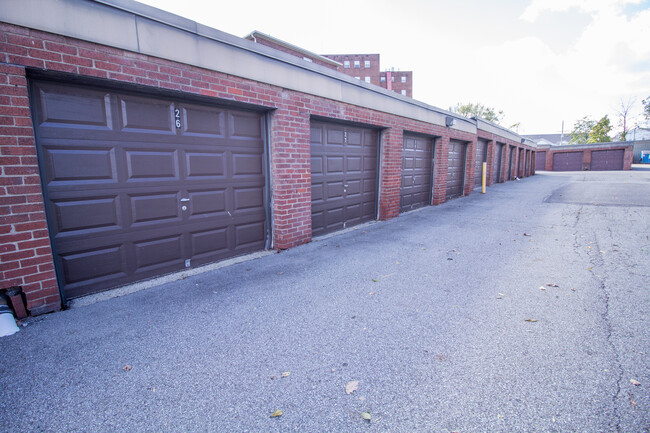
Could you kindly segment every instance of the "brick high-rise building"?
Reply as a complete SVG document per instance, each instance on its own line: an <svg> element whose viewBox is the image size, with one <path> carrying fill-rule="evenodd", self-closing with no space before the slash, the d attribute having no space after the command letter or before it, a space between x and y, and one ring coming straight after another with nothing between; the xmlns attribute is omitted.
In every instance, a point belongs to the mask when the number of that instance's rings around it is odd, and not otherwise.
<svg viewBox="0 0 650 433"><path fill-rule="evenodd" d="M303 59L341 72L353 77L412 98L413 92L412 71L397 71L392 70L380 71L380 54L340 54L320 55L286 42L267 34L258 31L254 31L244 37L244 38L281 51Z"/></svg>
<svg viewBox="0 0 650 433"><path fill-rule="evenodd" d="M380 71L380 54L328 54L323 56L333 60L343 65L338 70L348 75L396 92L409 97L413 97L413 92L412 71Z"/></svg>

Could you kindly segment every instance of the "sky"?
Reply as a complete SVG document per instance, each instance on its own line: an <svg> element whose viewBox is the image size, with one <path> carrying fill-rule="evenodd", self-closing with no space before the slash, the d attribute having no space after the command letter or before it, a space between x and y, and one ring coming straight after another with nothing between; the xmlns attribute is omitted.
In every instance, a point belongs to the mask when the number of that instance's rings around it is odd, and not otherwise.
<svg viewBox="0 0 650 433"><path fill-rule="evenodd" d="M240 1L176 0L140 0L145 3L240 37L257 30L319 54L380 53L382 69L413 70L413 98L445 110L459 103L477 102L504 112L503 126L520 125L512 129L522 134L560 133L564 121L564 132L570 132L575 122L585 116L597 120L608 114L616 133L618 129L620 103L631 104L628 125L642 124L642 99L650 97L650 0L402 0L398 1L378 0L331 0L318 2L307 0L244 0Z"/></svg>

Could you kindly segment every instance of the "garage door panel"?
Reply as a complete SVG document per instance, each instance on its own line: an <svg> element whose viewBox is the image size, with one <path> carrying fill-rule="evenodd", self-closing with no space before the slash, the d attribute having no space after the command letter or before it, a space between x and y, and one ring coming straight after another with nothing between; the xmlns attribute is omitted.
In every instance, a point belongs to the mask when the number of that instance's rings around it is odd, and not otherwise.
<svg viewBox="0 0 650 433"><path fill-rule="evenodd" d="M238 138L250 138L258 140L261 136L262 132L261 127L261 122L259 114L255 113L237 112L231 112L229 116L230 124L230 137L237 139Z"/></svg>
<svg viewBox="0 0 650 433"><path fill-rule="evenodd" d="M222 227L206 230L193 232L190 234L191 240L191 256L193 259L207 255L222 253L228 251L228 227Z"/></svg>
<svg viewBox="0 0 650 433"><path fill-rule="evenodd" d="M362 132L348 129L347 134L348 134L347 139L347 145L350 146L357 147L361 147L362 145Z"/></svg>
<svg viewBox="0 0 650 433"><path fill-rule="evenodd" d="M52 202L53 208L53 213L57 216L56 221L57 223L54 232L54 237L67 236L85 236L97 232L103 232L107 230L114 230L122 228L120 204L117 196L111 197L89 197L85 199L81 199L77 198L68 200L63 199Z"/></svg>
<svg viewBox="0 0 650 433"><path fill-rule="evenodd" d="M183 261L184 255L182 249L181 234L161 238L149 239L137 241L133 243L136 262L136 272L141 272L149 269L154 266L157 267L172 267L179 264Z"/></svg>
<svg viewBox="0 0 650 433"><path fill-rule="evenodd" d="M172 135L175 134L175 125L174 104L170 102L132 96L118 96L120 131L133 133L160 134Z"/></svg>
<svg viewBox="0 0 650 433"><path fill-rule="evenodd" d="M334 127L330 126L326 129L327 137L327 147L336 145L343 146L344 142L344 131L342 127Z"/></svg>
<svg viewBox="0 0 650 433"><path fill-rule="evenodd" d="M156 151L134 150L126 150L125 153L127 169L127 175L129 180L179 180L179 167L177 153L176 151Z"/></svg>
<svg viewBox="0 0 650 433"><path fill-rule="evenodd" d="M337 156L326 156L326 170L325 174L343 173L344 169L344 158Z"/></svg>
<svg viewBox="0 0 650 433"><path fill-rule="evenodd" d="M264 191L263 187L255 187L251 188L236 188L233 190L234 200L234 211L239 212L243 210L252 209L258 210L262 212L264 211L264 207L259 205L263 202Z"/></svg>
<svg viewBox="0 0 650 433"><path fill-rule="evenodd" d="M64 279L67 284L79 283L88 280L93 280L97 278L112 276L125 276L122 266L126 259L124 245L111 245L91 250L62 255L60 258L64 272Z"/></svg>
<svg viewBox="0 0 650 433"><path fill-rule="evenodd" d="M182 108L183 118L183 135L215 138L225 138L225 111L223 110L199 106L185 106Z"/></svg>
<svg viewBox="0 0 650 433"><path fill-rule="evenodd" d="M366 174L366 178L371 179L375 179L377 163L377 158L374 156L367 156L367 155L363 157L363 165L364 171Z"/></svg>
<svg viewBox="0 0 650 433"><path fill-rule="evenodd" d="M115 153L113 148L107 146L102 149L77 148L73 149L68 149L52 147L43 149L43 156L44 162L48 167L46 181L47 184L58 183L64 182L69 185L71 182L84 183L102 181L116 182L118 177L115 161Z"/></svg>
<svg viewBox="0 0 650 433"><path fill-rule="evenodd" d="M263 159L262 154L256 154L232 152L232 160L233 177L252 175L263 176Z"/></svg>
<svg viewBox="0 0 650 433"><path fill-rule="evenodd" d="M326 184L327 188L326 189L327 195L326 201L330 202L336 199L343 199L344 189L343 182L338 181L336 182L329 182Z"/></svg>
<svg viewBox="0 0 650 433"><path fill-rule="evenodd" d="M315 174L323 174L323 157L311 157L310 159L311 171L312 175Z"/></svg>
<svg viewBox="0 0 650 433"><path fill-rule="evenodd" d="M357 157L351 156L347 158L346 159L347 167L347 172L348 174L357 173L361 173L362 171L362 157Z"/></svg>
<svg viewBox="0 0 650 433"><path fill-rule="evenodd" d="M186 197L189 198L189 206L190 218L197 216L213 216L211 217L223 216L226 212L226 189L213 189L209 190L189 190Z"/></svg>
<svg viewBox="0 0 650 433"><path fill-rule="evenodd" d="M248 248L254 245L257 246L257 249L263 247L263 241L259 240L263 238L266 231L265 223L261 221L239 225L235 226L235 249L239 250Z"/></svg>
<svg viewBox="0 0 650 433"><path fill-rule="evenodd" d="M311 188L312 206L323 203L324 197L323 190L324 192L324 187L323 183L312 183Z"/></svg>
<svg viewBox="0 0 650 433"><path fill-rule="evenodd" d="M216 178L223 178L226 174L226 157L224 152L189 152L187 151L183 153L185 160L185 166L188 179L207 180L209 179L216 180Z"/></svg>
<svg viewBox="0 0 650 433"><path fill-rule="evenodd" d="M167 222L179 222L180 220L179 195L175 192L169 192L167 193L162 193L133 196L129 196L131 215L131 225L136 226L140 224L145 224L153 222L160 223L163 219Z"/></svg>
<svg viewBox="0 0 650 433"><path fill-rule="evenodd" d="M90 130L108 131L112 130L111 98L108 92L87 90L81 92L76 88L69 86L54 86L43 83L35 86L35 90L38 94L38 101L36 105L40 121L38 125L41 129L54 128L66 128Z"/></svg>

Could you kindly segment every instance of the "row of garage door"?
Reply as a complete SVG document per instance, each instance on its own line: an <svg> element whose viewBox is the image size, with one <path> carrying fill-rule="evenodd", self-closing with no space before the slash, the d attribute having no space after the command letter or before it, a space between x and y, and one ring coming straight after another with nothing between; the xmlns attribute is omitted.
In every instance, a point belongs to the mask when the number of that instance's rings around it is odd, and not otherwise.
<svg viewBox="0 0 650 433"><path fill-rule="evenodd" d="M552 171L580 171L584 169L588 169L594 171L617 170L622 170L624 166L624 149L609 149L605 150L589 150L591 157L590 163L583 168L584 150L576 151L553 152L552 159ZM546 170L546 151L537 151L535 165L537 170Z"/></svg>
<svg viewBox="0 0 650 433"><path fill-rule="evenodd" d="M66 298L72 298L154 276L265 248L269 234L267 175L263 113L215 107L194 102L153 97L53 82L32 82L38 154L46 200L46 209L59 281ZM377 215L378 151L379 135L377 130L313 120L311 128L312 235L316 236L375 219ZM434 142L431 137L404 135L400 211L406 211L431 204L432 199ZM463 195L467 145L461 142L450 141L447 198ZM480 142L477 165L487 158L487 143Z"/></svg>

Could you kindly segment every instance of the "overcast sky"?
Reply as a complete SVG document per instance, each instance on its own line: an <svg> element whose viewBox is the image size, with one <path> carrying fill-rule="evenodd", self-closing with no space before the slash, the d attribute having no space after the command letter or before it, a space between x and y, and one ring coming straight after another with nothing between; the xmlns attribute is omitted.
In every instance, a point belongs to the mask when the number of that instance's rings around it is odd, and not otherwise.
<svg viewBox="0 0 650 433"><path fill-rule="evenodd" d="M504 127L520 122L520 134L559 133L564 120L565 131L570 131L575 121L585 116L597 119L609 114L613 125L617 127L616 108L621 101L636 100L632 123L641 121L641 101L650 95L650 0L428 0L374 1L244 0L215 1L201 0L143 0L143 2L241 37L255 29L320 54L380 53L382 67L413 71L414 98L429 104L446 109L459 102L478 102L505 111Z"/></svg>

